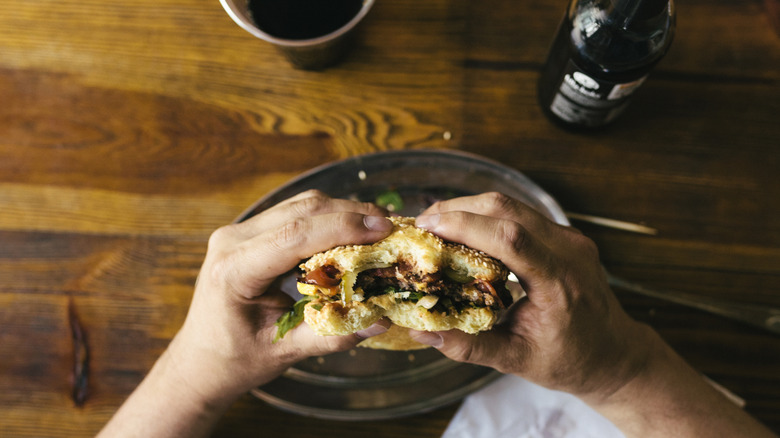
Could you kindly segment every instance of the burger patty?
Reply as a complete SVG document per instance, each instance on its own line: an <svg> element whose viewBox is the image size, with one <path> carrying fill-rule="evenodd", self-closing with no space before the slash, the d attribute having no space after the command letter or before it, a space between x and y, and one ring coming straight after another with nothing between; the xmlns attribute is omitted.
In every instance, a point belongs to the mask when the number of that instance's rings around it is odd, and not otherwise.
<svg viewBox="0 0 780 438"><path fill-rule="evenodd" d="M439 297L439 302L434 310L447 310L453 306L457 311L465 306L487 307L495 309L503 309L512 304L511 295L503 282L499 281L492 284L486 281L470 278L458 278L458 274L441 271L422 275L413 273L410 265L403 262L390 267L370 269L358 273L354 286L354 290L362 290L364 299L388 293L401 291L418 292ZM339 284L341 273L334 266L326 265L317 270L312 271L302 280L306 283L326 287L334 287Z"/></svg>

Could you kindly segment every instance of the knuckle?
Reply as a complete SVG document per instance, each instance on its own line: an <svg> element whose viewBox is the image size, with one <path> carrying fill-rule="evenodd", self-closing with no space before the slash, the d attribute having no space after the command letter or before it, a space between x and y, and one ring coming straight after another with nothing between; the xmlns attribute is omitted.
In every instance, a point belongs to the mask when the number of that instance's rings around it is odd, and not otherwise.
<svg viewBox="0 0 780 438"><path fill-rule="evenodd" d="M224 285L231 284L238 275L240 256L237 252L237 247L235 243L237 239L237 231L234 225L228 225L219 228L213 232L209 238L207 254L199 280L204 277L215 284Z"/></svg>
<svg viewBox="0 0 780 438"><path fill-rule="evenodd" d="M300 215L305 216L313 215L327 208L330 202L330 198L327 197L322 193L318 191L311 196L302 199L296 202L295 206Z"/></svg>
<svg viewBox="0 0 780 438"><path fill-rule="evenodd" d="M302 195L307 196L326 196L324 192L318 189L309 189L302 193Z"/></svg>
<svg viewBox="0 0 780 438"><path fill-rule="evenodd" d="M593 259L599 259L599 251L598 247L594 241L588 237L583 234L579 233L572 233L570 237L572 241L572 246L576 248L580 248L581 251L588 256Z"/></svg>
<svg viewBox="0 0 780 438"><path fill-rule="evenodd" d="M360 204L363 210L366 214L373 215L377 215L386 216L387 214L385 209L380 207L375 204L371 202L361 202Z"/></svg>
<svg viewBox="0 0 780 438"><path fill-rule="evenodd" d="M494 212L503 212L510 211L514 210L514 199L502 193L498 192L488 192L483 195L485 205L489 211Z"/></svg>
<svg viewBox="0 0 780 438"><path fill-rule="evenodd" d="M497 240L503 242L516 252L522 252L528 243L528 231L520 224L513 221L502 221L501 226L497 228Z"/></svg>
<svg viewBox="0 0 780 438"><path fill-rule="evenodd" d="M314 197L324 198L328 197L324 192L318 189L309 189L305 191L300 193L293 198L293 199L297 199L299 200Z"/></svg>
<svg viewBox="0 0 780 438"><path fill-rule="evenodd" d="M223 247L226 244L233 240L234 230L233 225L228 225L217 228L210 236L208 242L208 246L210 249Z"/></svg>
<svg viewBox="0 0 780 438"><path fill-rule="evenodd" d="M292 339L293 331L286 333L285 338L281 338L281 342L271 344L270 354L274 357L274 363L288 364L292 364L297 362L306 357L305 346L293 343L291 339L287 339L288 335ZM274 334L274 330L268 330L269 336L271 338Z"/></svg>
<svg viewBox="0 0 780 438"><path fill-rule="evenodd" d="M450 348L443 352L450 358L458 362L473 363L478 363L476 349L473 342L458 342L450 345Z"/></svg>
<svg viewBox="0 0 780 438"><path fill-rule="evenodd" d="M275 231L274 235L271 241L271 245L281 250L285 250L299 245L306 235L306 219L298 217L291 220L282 225L279 229Z"/></svg>
<svg viewBox="0 0 780 438"><path fill-rule="evenodd" d="M240 265L237 261L237 255L233 252L225 251L220 251L209 259L207 270L208 279L215 284L226 286L232 286L235 282L236 278L240 277L238 270Z"/></svg>

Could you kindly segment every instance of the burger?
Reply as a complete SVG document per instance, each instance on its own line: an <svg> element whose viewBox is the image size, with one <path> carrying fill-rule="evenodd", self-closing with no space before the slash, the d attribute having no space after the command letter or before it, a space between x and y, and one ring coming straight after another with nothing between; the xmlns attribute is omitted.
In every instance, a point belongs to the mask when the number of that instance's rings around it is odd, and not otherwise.
<svg viewBox="0 0 780 438"><path fill-rule="evenodd" d="M316 254L301 264L296 288L304 297L289 314L285 314L278 322L277 339L303 319L319 336L346 335L365 329L385 316L393 323L387 332L361 341L361 347L394 350L410 350L428 347L411 339L406 328L424 331L438 331L456 329L472 334L491 329L501 314L512 302L512 297L506 287L508 269L499 261L481 252L460 244L447 242L426 230L414 226L414 217L391 217L394 227L389 236L373 244L341 246Z"/></svg>

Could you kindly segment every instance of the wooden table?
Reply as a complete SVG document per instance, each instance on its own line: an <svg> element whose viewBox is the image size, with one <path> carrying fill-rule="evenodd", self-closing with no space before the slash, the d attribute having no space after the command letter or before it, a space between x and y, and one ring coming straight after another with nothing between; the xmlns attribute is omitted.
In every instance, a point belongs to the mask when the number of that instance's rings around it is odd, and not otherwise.
<svg viewBox="0 0 780 438"><path fill-rule="evenodd" d="M587 135L564 132L545 119L535 100L538 72L566 2L379 0L363 25L359 44L339 66L320 73L292 70L274 49L232 23L216 0L36 1L8 0L0 18L0 430L5 437L93 436L142 378L182 323L210 231L232 220L257 198L313 166L358 154L383 150L433 148L472 151L519 169L552 194L567 210L644 223L660 230L655 237L576 223L599 244L605 265L616 274L658 289L674 289L708 297L780 307L780 40L761 1L681 0L678 9L678 32L671 49L619 122L607 131ZM746 410L780 433L780 336L685 307L616 291L630 314L653 325L695 367L747 401ZM230 411L217 428L217 436L435 437L442 434L458 405L399 421L345 423L294 416L246 395ZM73 379L74 366L88 353L88 380Z"/></svg>

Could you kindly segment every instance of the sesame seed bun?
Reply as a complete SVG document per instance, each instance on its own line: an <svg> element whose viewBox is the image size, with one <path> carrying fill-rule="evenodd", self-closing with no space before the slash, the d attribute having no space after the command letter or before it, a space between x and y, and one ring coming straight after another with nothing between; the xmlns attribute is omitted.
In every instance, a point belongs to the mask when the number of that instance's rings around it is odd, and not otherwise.
<svg viewBox="0 0 780 438"><path fill-rule="evenodd" d="M361 272L391 267L404 286L404 290L412 290L417 293L434 295L432 302L437 302L450 293L455 293L460 301L472 296L476 301L455 308L433 307L427 308L421 304L424 300L413 301L399 298L398 293L382 293L363 298L363 290L357 286L351 299L345 299L343 291L336 295L336 287L298 282L299 293L316 297L304 307L304 320L318 335L345 335L367 328L383 317L389 318L394 326L385 334L370 338L360 344L365 347L398 350L426 348L409 337L406 328L428 331L438 331L456 329L472 334L490 329L497 320L500 312L507 304L500 299L491 299L484 285L504 285L509 270L500 262L483 253L460 244L445 242L437 236L423 229L414 226L414 218L393 217L394 230L388 237L371 245L341 246L315 255L301 265L305 279L307 275L326 266L340 273L342 283L346 277L354 283L356 276ZM459 281L447 280L451 285L441 288L441 280L445 271ZM432 291L430 281L438 281L439 288Z"/></svg>

